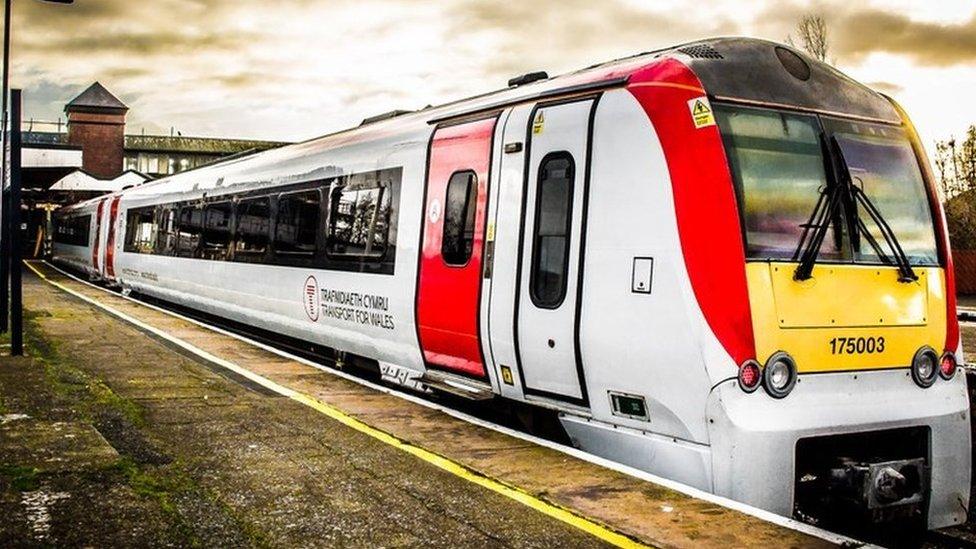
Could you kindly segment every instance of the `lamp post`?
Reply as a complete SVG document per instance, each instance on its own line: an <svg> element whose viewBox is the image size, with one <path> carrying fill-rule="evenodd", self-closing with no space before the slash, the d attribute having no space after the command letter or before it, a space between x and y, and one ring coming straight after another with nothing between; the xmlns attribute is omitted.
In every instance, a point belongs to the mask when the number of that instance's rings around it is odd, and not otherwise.
<svg viewBox="0 0 976 549"><path fill-rule="evenodd" d="M19 269L21 265L12 265L10 261L11 255L11 239L19 228L10 226L11 209L10 194L5 189L7 182L7 160L8 140L7 135L10 46L11 34L11 16L12 0L5 0L4 13L4 27L2 89L0 93L0 138L2 138L2 154L0 154L0 333L7 332L9 319L8 315L10 270L14 268ZM38 0L42 2L60 4L72 4L75 0Z"/></svg>

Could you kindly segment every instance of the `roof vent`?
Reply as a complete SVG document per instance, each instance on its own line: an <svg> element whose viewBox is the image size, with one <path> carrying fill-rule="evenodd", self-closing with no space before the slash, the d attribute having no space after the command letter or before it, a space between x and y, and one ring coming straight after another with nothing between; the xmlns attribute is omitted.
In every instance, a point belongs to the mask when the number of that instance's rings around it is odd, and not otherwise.
<svg viewBox="0 0 976 549"><path fill-rule="evenodd" d="M697 44L678 48L677 51L686 55L692 58L701 59L723 59L723 56L711 46L706 44Z"/></svg>
<svg viewBox="0 0 976 549"><path fill-rule="evenodd" d="M548 72L542 71L528 73L512 78L508 80L508 87L515 87L520 86L541 80L549 79Z"/></svg>
<svg viewBox="0 0 976 549"><path fill-rule="evenodd" d="M377 115L363 119L360 126L366 125L381 121L390 119L407 114L414 112L410 110L395 110Z"/></svg>

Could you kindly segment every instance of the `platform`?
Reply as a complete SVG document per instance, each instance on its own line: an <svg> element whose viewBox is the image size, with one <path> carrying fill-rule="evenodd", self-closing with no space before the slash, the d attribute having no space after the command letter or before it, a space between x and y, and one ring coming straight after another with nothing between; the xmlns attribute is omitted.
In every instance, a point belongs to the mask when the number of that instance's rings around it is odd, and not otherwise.
<svg viewBox="0 0 976 549"><path fill-rule="evenodd" d="M70 278L39 262L24 278L29 358L0 357L0 536L2 546L41 542L56 545L261 545L590 547L595 546L723 547L770 546L811 547L845 543L845 538L709 496L697 497L605 465L574 452L471 421L427 403L325 371L313 365Z"/></svg>

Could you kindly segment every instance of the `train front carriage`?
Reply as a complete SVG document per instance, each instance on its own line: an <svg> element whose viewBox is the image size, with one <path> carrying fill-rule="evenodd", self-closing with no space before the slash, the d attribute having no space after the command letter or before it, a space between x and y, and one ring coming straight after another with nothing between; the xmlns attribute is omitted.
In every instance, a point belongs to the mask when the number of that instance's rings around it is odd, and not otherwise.
<svg viewBox="0 0 976 549"><path fill-rule="evenodd" d="M191 308L371 370L390 382L545 412L583 449L686 484L786 515L822 523L840 519L913 522L935 528L965 521L970 482L969 406L963 377L950 254L941 209L918 137L896 103L784 45L749 39L715 39L624 59L552 79L527 74L499 92L406 114L395 112L343 133L171 176L66 211L59 226L56 259L135 292Z"/></svg>
<svg viewBox="0 0 976 549"><path fill-rule="evenodd" d="M924 153L912 125L899 105L826 66L801 56L786 47L756 41L720 40L691 53L687 65L709 96L703 121L710 131L692 143L674 139L664 154L676 156L670 168L683 255L697 300L713 332L739 367L737 379L716 380L706 405L714 491L784 514L815 521L910 521L935 527L965 522L970 490L970 419L965 377L957 372L961 355L950 254L942 211Z"/></svg>

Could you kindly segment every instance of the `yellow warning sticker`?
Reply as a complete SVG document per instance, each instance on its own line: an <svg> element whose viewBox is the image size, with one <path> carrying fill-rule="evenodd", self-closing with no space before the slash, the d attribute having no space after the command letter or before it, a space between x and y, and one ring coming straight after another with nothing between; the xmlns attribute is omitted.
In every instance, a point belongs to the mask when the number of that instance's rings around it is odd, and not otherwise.
<svg viewBox="0 0 976 549"><path fill-rule="evenodd" d="M493 242L495 238L495 225L493 221L488 224L487 231L486 240L489 242Z"/></svg>
<svg viewBox="0 0 976 549"><path fill-rule="evenodd" d="M540 111L536 116L533 125L533 134L538 134L542 133L544 126L544 117L543 112Z"/></svg>
<svg viewBox="0 0 976 549"><path fill-rule="evenodd" d="M502 377L504 382L509 385L514 385L514 382L511 368L502 364L501 369Z"/></svg>
<svg viewBox="0 0 976 549"><path fill-rule="evenodd" d="M695 128L701 128L715 125L715 120L713 111L708 101L707 97L703 96L687 101Z"/></svg>

